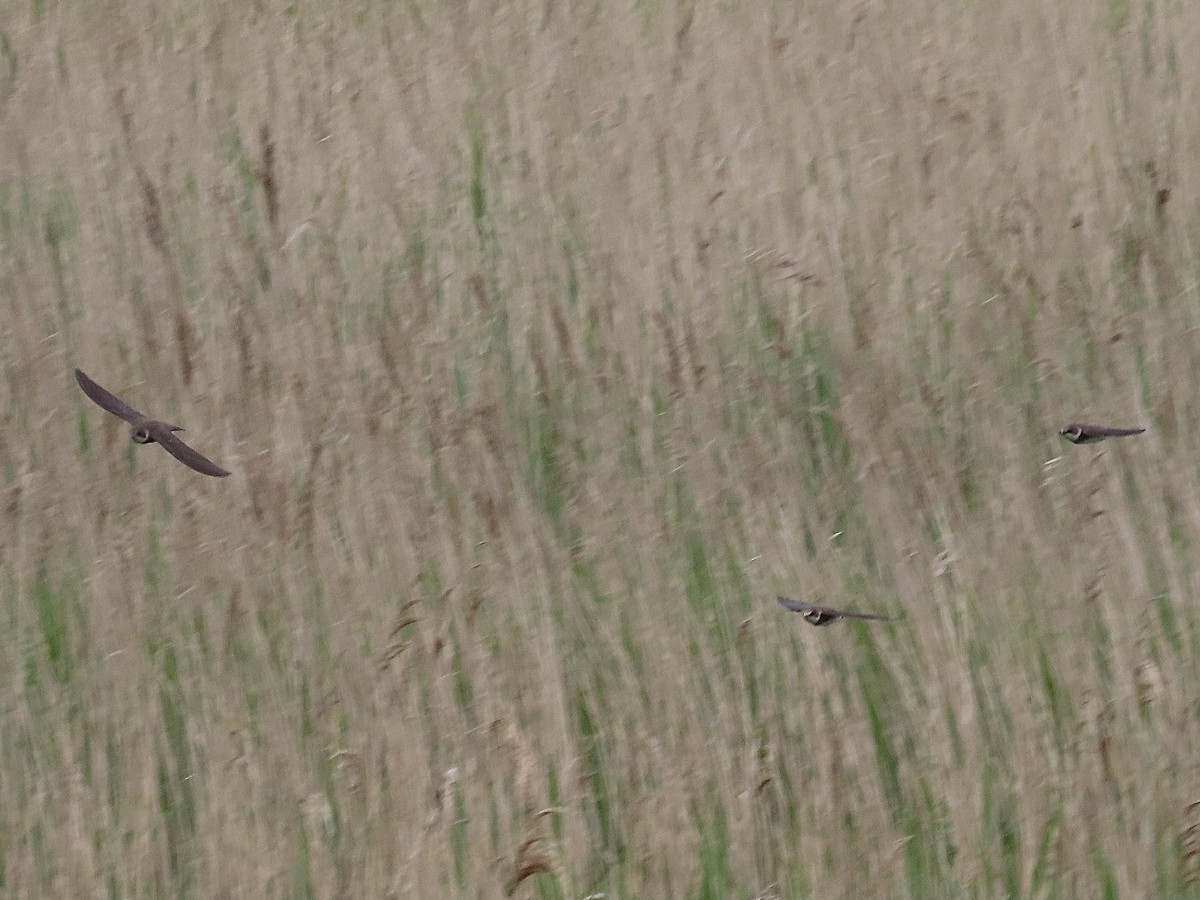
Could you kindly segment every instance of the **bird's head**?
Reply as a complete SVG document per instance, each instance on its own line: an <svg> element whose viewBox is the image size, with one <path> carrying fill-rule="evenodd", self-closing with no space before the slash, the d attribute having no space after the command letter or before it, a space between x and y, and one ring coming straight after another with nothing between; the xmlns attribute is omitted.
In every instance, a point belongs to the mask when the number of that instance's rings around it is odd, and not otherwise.
<svg viewBox="0 0 1200 900"><path fill-rule="evenodd" d="M1079 443L1083 436L1083 431L1082 427L1076 424L1072 424L1067 426L1060 431L1060 435L1066 439L1074 443Z"/></svg>
<svg viewBox="0 0 1200 900"><path fill-rule="evenodd" d="M822 609L809 609L802 613L803 618L811 624L815 626L819 626L829 624L838 620L841 616Z"/></svg>

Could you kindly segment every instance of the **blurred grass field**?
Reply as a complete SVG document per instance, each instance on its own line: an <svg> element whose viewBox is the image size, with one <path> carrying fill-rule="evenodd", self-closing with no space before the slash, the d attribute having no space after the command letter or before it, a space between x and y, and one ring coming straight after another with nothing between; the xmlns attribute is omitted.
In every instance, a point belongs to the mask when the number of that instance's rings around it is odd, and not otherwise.
<svg viewBox="0 0 1200 900"><path fill-rule="evenodd" d="M1200 458L1200 18L1184 0L796 3L193 2L19 3L0 12L0 612L0 892L9 897L1052 898L1200 897ZM140 409L185 425L185 438L235 475L207 480L129 436L74 386L75 365ZM812 628L775 604L776 593L902 617L897 623ZM1146 425L1141 438L1075 448L1056 435L1068 420Z"/></svg>

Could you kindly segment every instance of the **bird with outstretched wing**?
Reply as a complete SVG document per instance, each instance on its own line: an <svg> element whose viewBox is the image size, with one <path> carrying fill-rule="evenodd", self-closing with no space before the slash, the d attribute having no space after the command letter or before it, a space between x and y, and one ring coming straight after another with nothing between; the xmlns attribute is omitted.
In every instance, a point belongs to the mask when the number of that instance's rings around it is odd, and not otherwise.
<svg viewBox="0 0 1200 900"><path fill-rule="evenodd" d="M878 614L843 610L830 607L817 605L779 595L778 601L783 607L791 611L799 613L808 622L816 626L821 626L845 619L851 619L885 621L891 621L890 617Z"/></svg>
<svg viewBox="0 0 1200 900"><path fill-rule="evenodd" d="M1086 444L1095 443L1111 437L1124 437L1137 435L1145 432L1145 428L1137 427L1129 428L1079 423L1070 423L1060 431L1060 435L1069 441L1076 444Z"/></svg>
<svg viewBox="0 0 1200 900"><path fill-rule="evenodd" d="M173 433L185 429L157 420L153 420L136 410L95 382L78 367L75 371L76 380L85 394L99 406L129 423L132 441L141 444L158 443L168 452L181 462L196 471L214 477L223 477L231 474L202 455L182 441Z"/></svg>

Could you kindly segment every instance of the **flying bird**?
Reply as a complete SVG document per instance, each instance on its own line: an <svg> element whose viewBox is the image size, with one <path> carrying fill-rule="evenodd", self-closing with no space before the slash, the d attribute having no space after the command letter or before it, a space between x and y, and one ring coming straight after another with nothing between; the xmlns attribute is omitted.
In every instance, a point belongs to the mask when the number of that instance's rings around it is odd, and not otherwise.
<svg viewBox="0 0 1200 900"><path fill-rule="evenodd" d="M74 370L76 379L84 393L99 406L129 423L132 440L139 444L157 443L177 459L194 470L213 477L224 477L230 474L183 442L173 432L185 430L180 427L149 418L131 407L102 387L78 368Z"/></svg>
<svg viewBox="0 0 1200 900"><path fill-rule="evenodd" d="M1063 428L1060 432L1061 436L1075 444L1086 444L1098 442L1110 437L1123 437L1137 435L1144 432L1145 428L1128 428L1114 427L1092 424L1072 423Z"/></svg>
<svg viewBox="0 0 1200 900"><path fill-rule="evenodd" d="M842 610L816 605L782 596L778 596L778 601L784 608L801 614L806 621L815 626L826 625L844 619L891 621L890 617L876 614Z"/></svg>

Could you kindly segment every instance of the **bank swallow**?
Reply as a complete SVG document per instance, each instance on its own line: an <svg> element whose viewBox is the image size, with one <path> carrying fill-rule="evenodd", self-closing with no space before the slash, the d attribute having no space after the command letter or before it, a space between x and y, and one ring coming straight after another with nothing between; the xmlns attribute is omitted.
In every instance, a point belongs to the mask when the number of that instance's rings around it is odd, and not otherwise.
<svg viewBox="0 0 1200 900"><path fill-rule="evenodd" d="M180 427L149 418L131 407L99 385L79 369L75 369L75 377L85 394L98 405L129 423L132 441L141 444L158 443L168 452L187 466L203 474L216 477L229 476L229 472L218 466L179 439L173 432L185 430Z"/></svg>
<svg viewBox="0 0 1200 900"><path fill-rule="evenodd" d="M1098 442L1110 437L1122 437L1140 434L1144 432L1145 428L1126 428L1114 427L1092 424L1072 423L1063 428L1060 432L1061 436L1075 444L1086 444Z"/></svg>
<svg viewBox="0 0 1200 900"><path fill-rule="evenodd" d="M811 604L803 601L794 600L780 595L777 600L784 608L801 614L806 621L815 626L826 625L844 619L850 619L890 621L890 617L877 614L849 611Z"/></svg>

